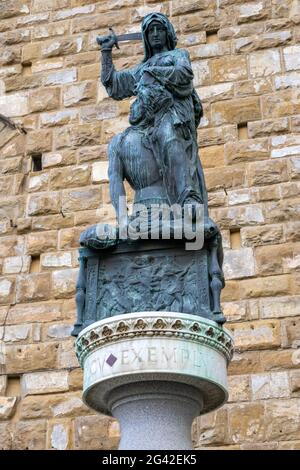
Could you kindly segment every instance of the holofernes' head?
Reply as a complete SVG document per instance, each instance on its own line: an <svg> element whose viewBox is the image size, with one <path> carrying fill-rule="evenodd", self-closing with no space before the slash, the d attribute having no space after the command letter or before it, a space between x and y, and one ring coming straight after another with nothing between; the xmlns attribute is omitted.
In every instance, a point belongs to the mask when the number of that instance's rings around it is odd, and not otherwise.
<svg viewBox="0 0 300 470"><path fill-rule="evenodd" d="M177 39L175 31L172 25L167 16L161 13L152 13L145 16L142 23L142 33L143 37L144 47L145 56L144 61L148 60L153 54L155 49L163 48L164 46L167 50L171 50L175 49L177 43Z"/></svg>
<svg viewBox="0 0 300 470"><path fill-rule="evenodd" d="M171 94L162 86L158 84L153 85L143 85L139 87L138 95L135 101L131 104L130 112L129 121L131 125L147 125L151 124L154 120L155 116L158 115L159 111L167 108L173 103L173 99Z"/></svg>

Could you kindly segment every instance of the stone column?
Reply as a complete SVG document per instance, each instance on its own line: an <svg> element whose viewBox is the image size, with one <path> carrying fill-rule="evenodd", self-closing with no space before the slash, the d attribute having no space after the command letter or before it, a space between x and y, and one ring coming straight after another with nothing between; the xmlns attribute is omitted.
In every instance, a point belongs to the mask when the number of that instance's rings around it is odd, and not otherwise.
<svg viewBox="0 0 300 470"><path fill-rule="evenodd" d="M79 361L84 371L84 386L83 399L86 404L97 411L116 417L120 423L121 431L120 449L125 450L192 449L191 434L192 421L197 416L214 410L224 404L228 398L227 385L227 366L231 358L233 347L231 335L226 330L210 320L194 315L171 312L141 312L112 317L94 323L83 330L76 341L76 350Z"/></svg>

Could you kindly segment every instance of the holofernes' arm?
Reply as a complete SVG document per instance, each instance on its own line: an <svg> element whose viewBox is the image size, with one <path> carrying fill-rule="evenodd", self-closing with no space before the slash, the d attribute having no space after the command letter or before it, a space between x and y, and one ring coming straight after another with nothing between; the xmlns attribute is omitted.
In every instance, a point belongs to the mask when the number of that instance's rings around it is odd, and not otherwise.
<svg viewBox="0 0 300 470"><path fill-rule="evenodd" d="M116 100L121 100L130 97L134 95L134 89L136 81L134 76L133 69L122 71L116 71L113 63L112 56L112 49L102 50L102 60L101 81L106 89L109 96Z"/></svg>
<svg viewBox="0 0 300 470"><path fill-rule="evenodd" d="M178 49L172 55L173 60L170 65L164 66L150 66L145 68L144 71L148 73L173 93L181 97L189 96L193 90L193 73L188 52L182 49Z"/></svg>
<svg viewBox="0 0 300 470"><path fill-rule="evenodd" d="M124 219L127 219L127 213L126 194L124 184L124 177L123 166L121 161L118 155L118 148L121 144L119 136L115 136L112 140L109 146L108 152L109 156L109 165L108 172L110 188L110 192L111 200L116 212L118 222L124 221Z"/></svg>

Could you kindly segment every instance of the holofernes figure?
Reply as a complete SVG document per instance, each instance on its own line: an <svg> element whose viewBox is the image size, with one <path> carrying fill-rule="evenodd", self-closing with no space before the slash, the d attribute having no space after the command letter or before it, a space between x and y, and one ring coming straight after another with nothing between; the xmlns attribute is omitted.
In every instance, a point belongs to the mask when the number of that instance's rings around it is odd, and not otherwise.
<svg viewBox="0 0 300 470"><path fill-rule="evenodd" d="M131 125L127 130L113 138L109 147L109 176L112 201L117 213L119 209L119 196L125 195L123 180L127 180L135 191L135 203L142 203L148 206L152 203L183 204L195 204L199 203L204 205L204 215L208 218L207 195L201 164L198 155L196 130L202 115L202 107L193 85L193 73L188 52L183 49L176 49L177 38L173 26L165 15L160 13L151 13L144 18L142 24L142 33L145 56L143 62L129 70L115 71L112 59L112 49L116 39L112 36L103 37L101 42L102 62L101 80L111 98L118 100L138 96L131 107L129 120Z"/></svg>

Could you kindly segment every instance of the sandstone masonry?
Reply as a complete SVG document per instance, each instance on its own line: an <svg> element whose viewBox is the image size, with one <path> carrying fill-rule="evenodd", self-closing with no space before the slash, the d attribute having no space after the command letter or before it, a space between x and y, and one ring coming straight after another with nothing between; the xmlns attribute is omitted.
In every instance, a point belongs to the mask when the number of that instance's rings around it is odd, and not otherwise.
<svg viewBox="0 0 300 470"><path fill-rule="evenodd" d="M126 128L130 100L117 103L109 100L99 81L100 57L95 37L113 26L117 32L137 32L142 17L153 10L169 14L180 38L179 46L188 49L192 59L197 90L203 102L204 115L197 135L208 188L211 214L222 229L225 252L226 287L223 293L223 307L236 343L236 352L229 369L230 398L226 407L195 420L193 430L194 448L259 449L300 449L300 149L300 0L198 0L109 0L3 0L0 4L0 112L22 127L27 134L0 126L0 446L4 449L110 449L118 446L119 432L117 423L86 408L81 402L82 374L75 357L70 330L75 317L74 291L78 268L77 251L80 232L90 224L111 219L111 212L99 207L109 202L106 148L111 136ZM116 68L130 67L143 58L142 44L122 44L120 51L114 50Z"/></svg>

